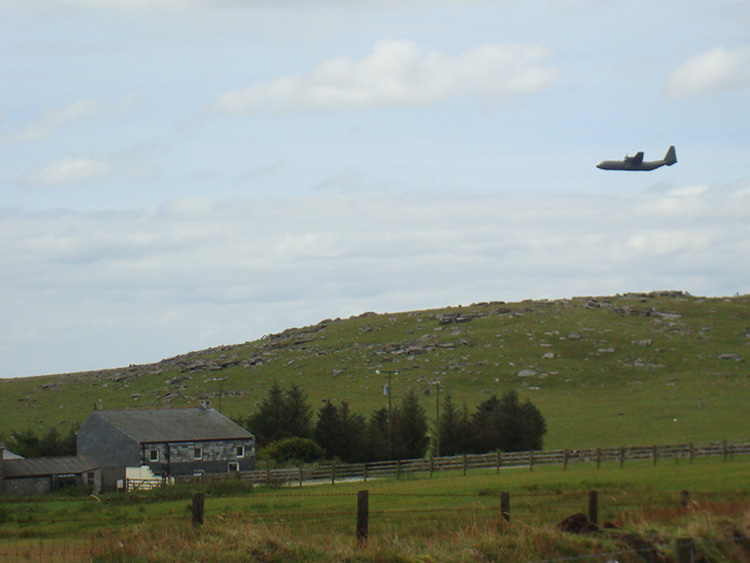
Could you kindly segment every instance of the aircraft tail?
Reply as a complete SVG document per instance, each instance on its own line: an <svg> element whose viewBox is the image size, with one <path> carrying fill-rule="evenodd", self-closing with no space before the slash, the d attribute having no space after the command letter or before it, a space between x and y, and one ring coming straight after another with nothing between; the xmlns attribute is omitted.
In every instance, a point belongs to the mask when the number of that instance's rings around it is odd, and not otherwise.
<svg viewBox="0 0 750 563"><path fill-rule="evenodd" d="M677 161L676 155L676 151L674 146L670 146L664 158L666 165L670 166L676 163Z"/></svg>

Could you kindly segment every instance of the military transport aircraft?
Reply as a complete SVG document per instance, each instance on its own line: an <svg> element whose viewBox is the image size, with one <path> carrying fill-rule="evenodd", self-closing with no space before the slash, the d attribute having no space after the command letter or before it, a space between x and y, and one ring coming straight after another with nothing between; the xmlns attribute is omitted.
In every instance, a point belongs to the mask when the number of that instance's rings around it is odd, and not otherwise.
<svg viewBox="0 0 750 563"><path fill-rule="evenodd" d="M643 161L644 152L639 152L632 156L625 156L625 159L621 161L603 161L598 164L596 168L607 170L644 171L650 171L663 166L671 166L677 162L675 147L670 146L663 160L653 161Z"/></svg>

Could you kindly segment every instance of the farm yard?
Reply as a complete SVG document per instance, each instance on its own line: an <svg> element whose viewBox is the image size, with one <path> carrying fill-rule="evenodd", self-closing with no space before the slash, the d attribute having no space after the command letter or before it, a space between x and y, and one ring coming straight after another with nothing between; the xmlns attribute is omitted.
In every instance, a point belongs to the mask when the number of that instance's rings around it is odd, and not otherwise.
<svg viewBox="0 0 750 563"><path fill-rule="evenodd" d="M311 486L254 486L237 479L171 487L129 494L25 499L4 498L0 504L0 556L3 561L202 561L400 561L492 561L605 560L609 553L618 561L676 561L678 539L691 538L695 552L710 561L750 561L750 483L746 478L750 465L750 456L706 457L632 461L622 465L616 460L579 464L494 469L449 470L432 473L404 473L399 477ZM365 489L369 495L366 539L358 536L358 494ZM193 525L193 495L205 495L202 526ZM569 520L563 531L560 524L571 516L584 514L583 521ZM592 490L597 501L592 519Z"/></svg>

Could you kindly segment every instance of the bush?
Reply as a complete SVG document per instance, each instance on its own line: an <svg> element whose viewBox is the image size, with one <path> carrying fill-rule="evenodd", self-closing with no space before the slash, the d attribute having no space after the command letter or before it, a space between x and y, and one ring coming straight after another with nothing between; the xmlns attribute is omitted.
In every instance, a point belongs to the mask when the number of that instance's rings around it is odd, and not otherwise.
<svg viewBox="0 0 750 563"><path fill-rule="evenodd" d="M270 443L262 450L261 457L272 460L278 463L282 463L292 460L297 460L309 463L323 458L323 452L320 446L312 440L307 438L292 437L283 439Z"/></svg>

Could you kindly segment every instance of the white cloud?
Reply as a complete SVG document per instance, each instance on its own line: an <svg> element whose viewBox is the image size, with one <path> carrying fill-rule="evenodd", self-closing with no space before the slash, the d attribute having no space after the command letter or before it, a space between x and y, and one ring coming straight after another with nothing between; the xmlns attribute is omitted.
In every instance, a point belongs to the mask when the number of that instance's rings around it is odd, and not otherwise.
<svg viewBox="0 0 750 563"><path fill-rule="evenodd" d="M727 295L748 291L750 242L750 193L747 183L729 188L675 190L666 194L634 194L630 196L541 195L400 194L392 192L318 193L313 197L223 201L181 200L150 211L22 213L0 211L0 272L0 292L4 297L0 310L6 325L15 327L0 342L4 359L0 376L122 365L153 360L200 347L240 342L289 327L313 323L323 318L379 311L411 310L495 299L513 300L661 289L683 289L699 295ZM55 355L45 344L64 341L71 364Z"/></svg>
<svg viewBox="0 0 750 563"><path fill-rule="evenodd" d="M4 135L0 138L3 142L12 143L34 142L44 140L49 138L59 131L74 124L113 115L123 114L132 109L135 99L131 96L126 96L113 103L95 99L81 99L62 109L46 110L41 112L22 130Z"/></svg>
<svg viewBox="0 0 750 563"><path fill-rule="evenodd" d="M669 74L664 90L666 96L675 99L690 96L737 89L750 84L750 46L744 46L733 49L728 49L720 46L698 54L678 66Z"/></svg>
<svg viewBox="0 0 750 563"><path fill-rule="evenodd" d="M77 186L83 184L100 181L110 176L111 172L111 166L106 160L87 157L63 157L28 173L24 180L25 184L32 187L49 186Z"/></svg>
<svg viewBox="0 0 750 563"><path fill-rule="evenodd" d="M58 159L38 168L31 170L22 179L23 184L30 187L56 186L73 187L103 181L113 177L125 178L132 180L146 180L156 177L159 173L159 167L155 159L156 153L162 149L143 145L139 145L132 148L126 149L107 156L68 156Z"/></svg>
<svg viewBox="0 0 750 563"><path fill-rule="evenodd" d="M286 112L333 109L365 110L389 106L422 106L462 96L505 99L535 92L549 85L557 75L556 70L542 64L550 52L545 48L529 44L503 45L485 44L455 56L435 52L423 53L416 44L410 41L381 40L376 43L371 54L358 60L347 57L337 57L323 62L306 75L284 77L242 89L231 90L221 95L212 106L215 111L231 114L259 112Z"/></svg>

